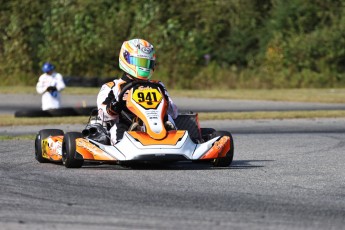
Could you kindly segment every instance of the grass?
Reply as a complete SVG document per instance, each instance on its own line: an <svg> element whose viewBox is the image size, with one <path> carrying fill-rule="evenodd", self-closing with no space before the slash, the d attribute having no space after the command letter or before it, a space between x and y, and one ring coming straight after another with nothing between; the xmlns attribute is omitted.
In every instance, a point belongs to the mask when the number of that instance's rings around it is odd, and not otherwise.
<svg viewBox="0 0 345 230"><path fill-rule="evenodd" d="M332 110L328 111L294 111L272 112L239 112L217 113L199 113L199 120L222 120L227 119L232 120L255 119L283 119L306 118L345 118L345 111L337 110ZM84 116L76 117L66 117L38 118L16 118L12 115L0 115L0 126L28 125L35 125L64 124L86 124L89 118ZM35 135L20 135L16 136L4 135L0 135L0 141L17 140L34 140Z"/></svg>
<svg viewBox="0 0 345 230"><path fill-rule="evenodd" d="M271 112L239 112L217 113L199 113L199 120L223 120L227 119L232 120L260 119L287 119L310 118L345 118L345 111L339 110L316 110L314 111L289 111L275 112L277 111Z"/></svg>
<svg viewBox="0 0 345 230"><path fill-rule="evenodd" d="M0 135L0 141L16 140L33 140L35 139L35 135L22 135L14 136L4 135Z"/></svg>
<svg viewBox="0 0 345 230"><path fill-rule="evenodd" d="M0 94L37 94L35 87L36 86L0 86ZM77 95L89 94L97 95L100 89L100 86L99 88L93 87L66 87L63 91L64 94Z"/></svg>
<svg viewBox="0 0 345 230"><path fill-rule="evenodd" d="M39 117L28 118L24 117L17 118L12 115L0 115L0 126L5 126L26 125L39 125L60 124L85 124L89 121L88 120L89 117L85 116L65 117L46 117L43 119Z"/></svg>
<svg viewBox="0 0 345 230"><path fill-rule="evenodd" d="M340 103L345 103L345 89L270 89L231 89L218 91L204 90L169 90L170 95L174 97L217 98L230 99L259 100L284 101L309 102ZM270 112L237 112L215 113L199 113L200 120L205 120L228 119L232 120L245 119L282 119L305 118L345 118L345 111L339 110L333 110L323 111L292 111ZM71 124L86 124L89 117L70 117L32 118L16 118L12 115L0 115L0 126L27 125ZM0 93L6 94L13 93L36 94L35 87L21 86L12 87L0 86ZM89 94L97 95L99 88L66 87L64 94L78 95Z"/></svg>
<svg viewBox="0 0 345 230"><path fill-rule="evenodd" d="M271 112L239 112L205 113L199 113L199 120L227 120L258 119L285 119L308 118L345 118L345 111L341 110L324 110L320 111L314 110L316 111L293 111ZM17 118L12 115L0 115L0 126L28 125L33 125L66 124L86 124L88 121L88 117L84 116L70 117L50 117L42 119L43 118Z"/></svg>
<svg viewBox="0 0 345 230"><path fill-rule="evenodd" d="M168 89L172 98L177 97L185 97L208 98L239 99L248 100L259 100L282 101L309 102L338 103L345 103L345 88L337 88L335 89L240 89L218 90L178 90ZM95 99L100 87L67 87L62 93L73 95L81 95L85 94L90 95L95 95ZM33 86L17 86L13 87L7 86L0 86L0 93L6 94L13 93L36 94L35 87Z"/></svg>
<svg viewBox="0 0 345 230"><path fill-rule="evenodd" d="M261 100L278 101L301 102L310 102L333 103L345 103L345 89L230 89L228 90L221 90L217 91L205 90L196 91L192 90L178 91L174 91L168 92L173 96L185 97L208 98L238 99L251 100Z"/></svg>

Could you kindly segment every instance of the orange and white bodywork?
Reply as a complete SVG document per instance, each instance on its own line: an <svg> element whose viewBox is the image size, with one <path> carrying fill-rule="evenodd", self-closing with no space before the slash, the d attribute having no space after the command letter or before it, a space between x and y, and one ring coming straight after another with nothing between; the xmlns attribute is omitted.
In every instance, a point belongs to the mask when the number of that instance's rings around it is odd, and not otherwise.
<svg viewBox="0 0 345 230"><path fill-rule="evenodd" d="M88 140L83 138L79 138L77 139L76 140L76 152L80 154L84 160L106 161L117 161L117 159L103 150L98 147L94 144Z"/></svg>
<svg viewBox="0 0 345 230"><path fill-rule="evenodd" d="M187 130L173 130L167 131L164 126L163 120L168 106L167 101L160 87L153 87L146 85L131 88L128 92L127 101L127 108L140 119L144 122L145 131L133 131L125 132L123 139L113 146L100 144L92 140L86 140L82 138L77 139L77 151L84 159L99 160L125 161L140 160L144 161L157 160L206 160L215 159L221 157L225 157L226 153L230 150L231 144L230 136L220 136L203 143L195 143L191 138Z"/></svg>
<svg viewBox="0 0 345 230"><path fill-rule="evenodd" d="M88 139L86 138L76 138L76 153L85 160L96 161L110 161L115 162L137 160L147 161L156 160L162 161L167 160L209 160L221 157L225 157L225 155L230 149L230 138L226 136L221 137L216 137L204 143L197 144L191 140L187 131L168 131L166 137L160 140L152 139L146 132L125 132L124 138L117 145L104 145ZM62 160L61 150L62 142L62 135L57 137L50 137L44 140L43 157L49 160L58 162ZM56 140L56 142L51 142L51 140ZM49 141L51 144L47 145Z"/></svg>
<svg viewBox="0 0 345 230"><path fill-rule="evenodd" d="M167 131L164 125L164 119L168 106L167 100L162 88L153 84L147 83L147 84L135 86L128 90L128 95L126 101L127 108L141 120L143 124L141 131L127 131L119 142L114 145L109 145L100 143L86 137L76 139L76 148L75 158L93 161L110 161L115 162L134 161L195 160L210 160L225 157L227 153L233 146L231 146L232 141L229 136L218 136L205 142L200 143L193 141L187 130L171 130ZM56 161L61 160L62 135L43 140L44 157Z"/></svg>
<svg viewBox="0 0 345 230"><path fill-rule="evenodd" d="M159 88L143 87L136 88L132 88L129 92L127 102L127 108L134 114L135 114L144 122L147 134L153 139L160 140L164 139L166 137L167 133L163 123L163 119L166 113L168 106L167 101L164 97L163 92L161 92Z"/></svg>

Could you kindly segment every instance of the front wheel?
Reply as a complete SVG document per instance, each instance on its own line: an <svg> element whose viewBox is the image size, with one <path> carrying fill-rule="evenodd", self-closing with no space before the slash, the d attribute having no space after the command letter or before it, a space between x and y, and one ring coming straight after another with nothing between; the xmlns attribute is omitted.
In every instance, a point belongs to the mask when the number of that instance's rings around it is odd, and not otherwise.
<svg viewBox="0 0 345 230"><path fill-rule="evenodd" d="M50 136L63 136L64 134L64 132L62 130L58 129L42 129L44 130L40 130L35 139L35 158L38 162L43 163L51 162L49 160L43 157L42 142L42 141Z"/></svg>
<svg viewBox="0 0 345 230"><path fill-rule="evenodd" d="M76 152L76 139L79 138L83 137L81 133L77 132L69 132L64 135L63 143L62 148L62 161L66 168L79 168L83 166L84 160L78 159L75 158Z"/></svg>
<svg viewBox="0 0 345 230"><path fill-rule="evenodd" d="M212 135L213 137L220 136L229 136L230 138L230 150L227 152L225 157L221 158L214 159L213 163L212 161L214 167L228 167L232 163L234 152L234 144L232 136L230 132L224 131L215 131Z"/></svg>

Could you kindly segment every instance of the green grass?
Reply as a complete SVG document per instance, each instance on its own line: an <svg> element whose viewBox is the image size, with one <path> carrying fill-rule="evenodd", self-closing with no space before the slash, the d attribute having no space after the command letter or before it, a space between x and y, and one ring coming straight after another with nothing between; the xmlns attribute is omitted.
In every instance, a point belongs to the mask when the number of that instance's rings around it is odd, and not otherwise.
<svg viewBox="0 0 345 230"><path fill-rule="evenodd" d="M199 113L199 120L223 120L227 119L234 120L259 119L287 119L310 118L345 118L345 111L341 110L322 110L318 111L317 110L313 111L284 111L280 112L276 111L272 112L236 112L214 113Z"/></svg>
<svg viewBox="0 0 345 230"><path fill-rule="evenodd" d="M185 97L208 98L239 99L248 100L259 100L282 101L309 102L338 103L345 103L345 88L335 89L240 89L218 90L178 90L168 89L172 98L177 97ZM84 87L67 87L63 92L64 94L77 95L81 95L85 94L90 95L95 95L95 99L100 88ZM0 86L0 93L6 94L11 93L21 93L36 94L35 87L23 86L12 87L4 86Z"/></svg>
<svg viewBox="0 0 345 230"><path fill-rule="evenodd" d="M345 89L274 89L270 90L258 89L238 89L230 90L211 91L187 90L180 91L176 90L170 90L169 92L173 98L176 97L214 98L233 99L258 100L286 101L307 102L341 103L345 103ZM304 118L345 118L345 111L339 110L332 110L328 111L292 111L270 112L237 112L215 113L199 113L200 120L230 119L232 120L239 119L281 119ZM88 120L88 117L59 117L43 118L16 118L12 115L0 115L0 126L27 125L66 124L86 124ZM67 87L64 93L74 95L92 94L96 96L100 88ZM0 89L0 93L36 93L34 87L6 87L2 86Z"/></svg>
<svg viewBox="0 0 345 230"><path fill-rule="evenodd" d="M307 118L345 118L345 111L341 110L326 110L319 111L293 111L271 112L235 112L213 113L199 113L199 120L223 120L227 119L231 120L252 119L284 119ZM72 117L50 117L42 119L43 118L17 118L12 115L0 115L0 126L28 125L46 125L53 124L57 125L61 124L86 124L88 121L88 117L84 116Z"/></svg>
<svg viewBox="0 0 345 230"><path fill-rule="evenodd" d="M15 140L33 140L35 139L35 135L20 135L14 136L4 135L0 135L0 141Z"/></svg>
<svg viewBox="0 0 345 230"><path fill-rule="evenodd" d="M168 91L173 96L185 97L208 98L238 99L253 100L261 100L278 101L301 102L311 102L334 103L345 103L345 89L269 89L231 89L227 90L211 91L204 90L196 91L192 90L176 91Z"/></svg>
<svg viewBox="0 0 345 230"><path fill-rule="evenodd" d="M89 117L85 116L79 116L71 117L73 116L65 117L46 117L42 119L41 117L35 117L31 118L23 117L17 118L13 116L15 115L0 115L0 126L5 126L26 125L39 125L60 124L86 124L88 121Z"/></svg>
<svg viewBox="0 0 345 230"><path fill-rule="evenodd" d="M315 118L345 118L345 111L337 110L332 110L328 111L300 111L266 112L239 112L217 113L199 113L199 118L201 121L206 120L227 120L225 119L234 120L257 119L282 119ZM89 118L84 116L76 117L70 117L40 118L16 118L12 115L0 115L0 126L28 125L37 125L62 124L86 124ZM35 135L19 135L15 136L5 135L0 136L0 141L15 140L34 140Z"/></svg>
<svg viewBox="0 0 345 230"><path fill-rule="evenodd" d="M0 86L0 94L37 94L35 86ZM95 95L95 99L98 93L100 89L101 88L91 87L66 87L63 91L64 94L75 95L80 95L87 94L87 95L91 94Z"/></svg>

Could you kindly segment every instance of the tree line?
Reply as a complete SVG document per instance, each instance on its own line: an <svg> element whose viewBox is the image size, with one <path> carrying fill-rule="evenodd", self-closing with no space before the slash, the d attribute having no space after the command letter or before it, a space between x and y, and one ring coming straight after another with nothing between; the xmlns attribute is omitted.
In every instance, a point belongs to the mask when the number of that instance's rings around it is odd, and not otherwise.
<svg viewBox="0 0 345 230"><path fill-rule="evenodd" d="M342 0L164 0L35 0L2 0L0 6L0 67L1 85L34 85L40 73L41 65L46 61L51 61L64 76L81 76L86 78L119 76L118 55L122 42L132 38L144 38L155 45L157 57L157 65L154 78L164 81L168 87L187 89L268 88L317 87L345 87L345 6Z"/></svg>

